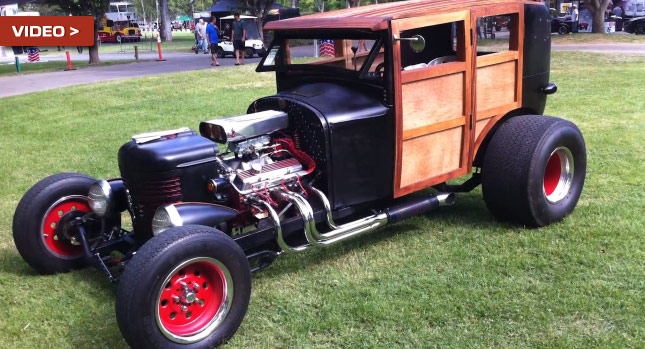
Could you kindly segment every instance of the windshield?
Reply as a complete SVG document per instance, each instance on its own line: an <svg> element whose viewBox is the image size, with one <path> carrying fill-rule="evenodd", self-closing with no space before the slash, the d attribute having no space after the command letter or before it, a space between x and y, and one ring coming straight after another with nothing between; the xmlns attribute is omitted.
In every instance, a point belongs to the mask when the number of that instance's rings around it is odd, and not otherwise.
<svg viewBox="0 0 645 349"><path fill-rule="evenodd" d="M349 36L318 38L309 38L293 36L286 38L277 38L270 47L266 56L258 67L258 71L321 71L360 75L373 78L382 76L385 57L382 42L379 36L363 36L359 35L353 36Z"/></svg>

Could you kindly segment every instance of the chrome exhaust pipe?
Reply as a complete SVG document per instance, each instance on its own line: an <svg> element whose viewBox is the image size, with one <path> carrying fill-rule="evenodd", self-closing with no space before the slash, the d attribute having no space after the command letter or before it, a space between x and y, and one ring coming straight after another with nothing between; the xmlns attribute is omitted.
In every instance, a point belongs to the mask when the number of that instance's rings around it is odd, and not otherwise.
<svg viewBox="0 0 645 349"><path fill-rule="evenodd" d="M311 192L315 194L321 201L326 212L326 220L331 231L324 233L320 233L317 228L313 209L307 200L301 194L279 190L275 191L281 198L291 203L299 212L303 220L303 228L307 244L293 247L285 242L278 214L268 202L257 197L250 199L266 210L275 227L278 246L285 252L299 252L313 246L325 246L369 232L388 224L397 222L415 215L424 213L440 206L451 205L455 202L455 193L440 193L422 198L417 198L407 202L401 203L374 214L355 221L339 225L334 222L329 201L323 192L315 188L311 188Z"/></svg>

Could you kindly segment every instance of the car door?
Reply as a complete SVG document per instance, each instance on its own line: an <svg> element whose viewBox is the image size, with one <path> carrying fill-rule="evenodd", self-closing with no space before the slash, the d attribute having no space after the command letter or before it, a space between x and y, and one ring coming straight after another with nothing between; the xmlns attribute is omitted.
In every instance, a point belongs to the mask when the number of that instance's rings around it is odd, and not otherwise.
<svg viewBox="0 0 645 349"><path fill-rule="evenodd" d="M469 10L410 18L392 21L396 123L395 152L394 197L398 197L467 173L470 169L469 155L472 139L472 108L471 83L472 69L471 16ZM418 36L422 37L425 44L423 49L415 48L413 43L419 44Z"/></svg>

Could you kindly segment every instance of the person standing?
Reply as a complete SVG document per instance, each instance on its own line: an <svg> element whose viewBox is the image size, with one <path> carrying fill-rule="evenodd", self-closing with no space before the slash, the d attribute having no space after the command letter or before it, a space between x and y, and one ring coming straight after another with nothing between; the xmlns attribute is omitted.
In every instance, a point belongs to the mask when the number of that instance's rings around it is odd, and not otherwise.
<svg viewBox="0 0 645 349"><path fill-rule="evenodd" d="M234 15L234 20L232 24L232 36L236 61L235 65L240 65L240 55L241 57L241 65L245 64L245 43L247 31L245 22L241 21L240 15L237 11Z"/></svg>
<svg viewBox="0 0 645 349"><path fill-rule="evenodd" d="M210 45L210 49L212 58L212 62L211 65L216 66L220 66L217 60L218 38L218 30L216 24L216 17L212 17L211 22L207 26L206 30L206 34L208 41Z"/></svg>
<svg viewBox="0 0 645 349"><path fill-rule="evenodd" d="M195 53L197 54L199 50L200 46L203 50L203 54L207 54L208 48L208 44L206 40L206 24L205 24L203 19L200 18L199 21L195 27L195 31L197 39L197 44L195 49Z"/></svg>
<svg viewBox="0 0 645 349"><path fill-rule="evenodd" d="M578 26L579 14L578 10L575 5L571 7L571 15L572 27L572 31L573 33L577 33L578 31Z"/></svg>

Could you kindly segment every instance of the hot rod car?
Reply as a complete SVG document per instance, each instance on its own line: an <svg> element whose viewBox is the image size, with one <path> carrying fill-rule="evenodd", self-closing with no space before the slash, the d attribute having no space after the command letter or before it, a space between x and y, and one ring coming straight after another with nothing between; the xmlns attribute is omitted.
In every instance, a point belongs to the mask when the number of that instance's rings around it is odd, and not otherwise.
<svg viewBox="0 0 645 349"><path fill-rule="evenodd" d="M13 220L13 234L18 251L29 265L42 274L58 273L93 264L118 284L116 299L116 319L126 341L134 348L214 347L231 337L243 321L251 292L251 273L268 266L279 255L330 245L454 202L456 193L467 192L481 184L486 205L496 218L538 228L558 221L573 211L582 191L586 170L586 149L582 134L572 122L542 115L547 97L558 89L550 80L550 13L541 1L495 0L416 0L372 5L268 23L265 28L273 31L274 39L256 70L275 72L278 93L252 101L244 115L202 121L197 131L185 128L136 135L118 150L119 179L98 180L79 173L58 173L35 184L20 201ZM479 17L508 16L510 37L507 48L496 52L479 47L473 29ZM325 42L325 54L317 58L291 58L290 40ZM460 184L446 181L468 175ZM132 220L132 229L126 230L125 219Z"/></svg>

